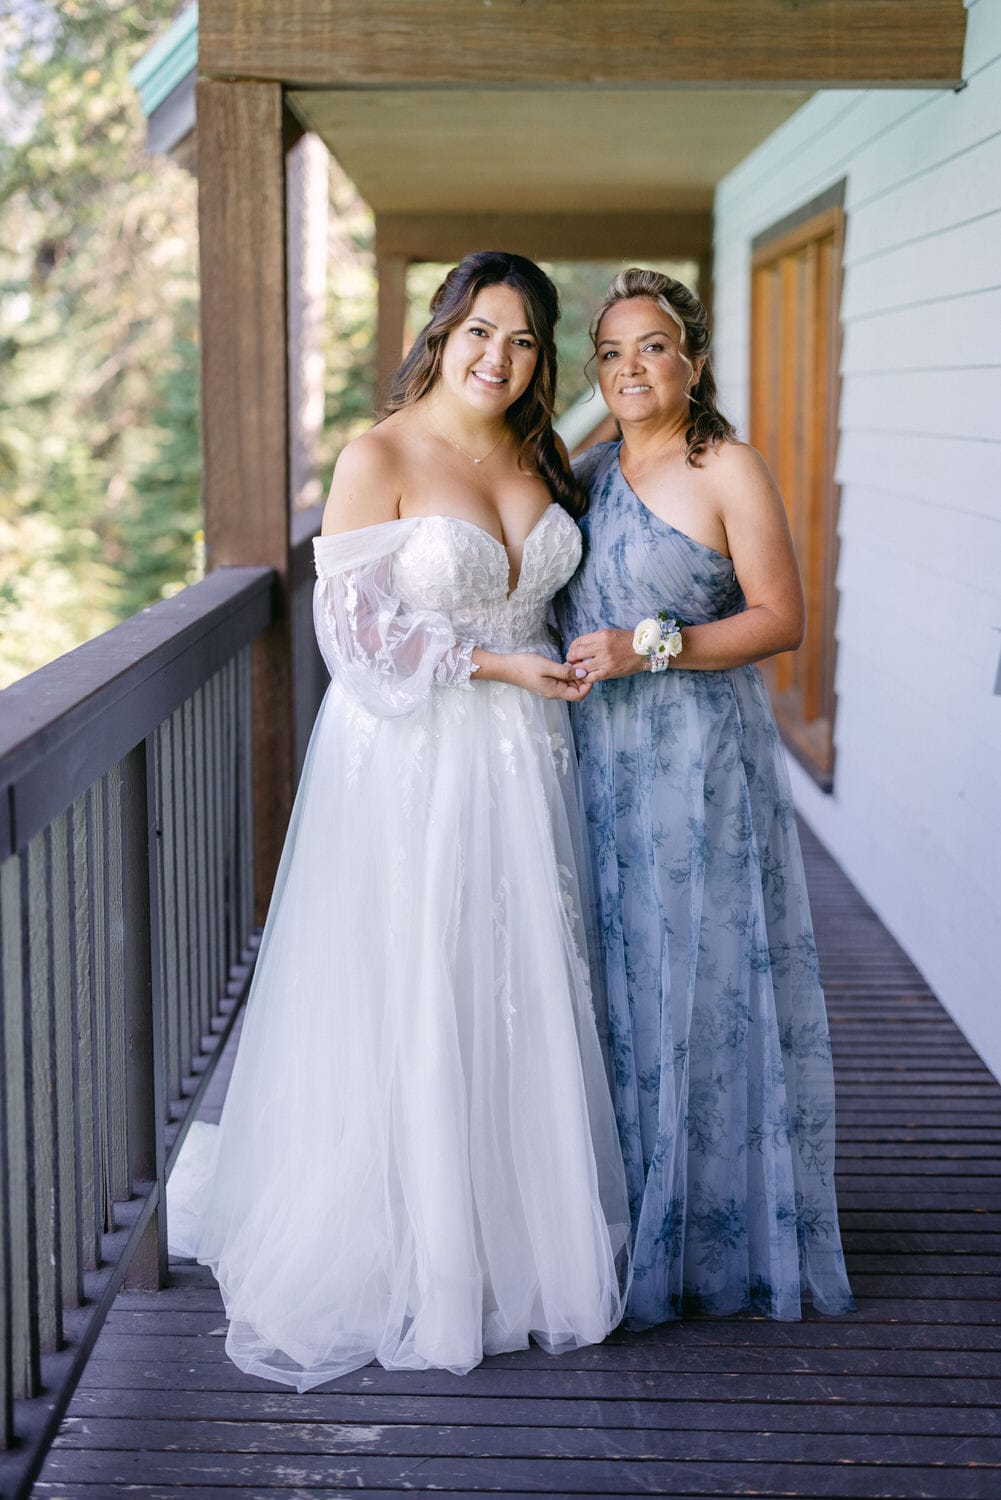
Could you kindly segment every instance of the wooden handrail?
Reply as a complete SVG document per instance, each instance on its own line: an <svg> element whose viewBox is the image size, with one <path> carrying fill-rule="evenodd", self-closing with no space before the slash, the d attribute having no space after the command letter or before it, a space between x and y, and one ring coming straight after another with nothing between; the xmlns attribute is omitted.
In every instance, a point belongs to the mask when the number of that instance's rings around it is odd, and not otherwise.
<svg viewBox="0 0 1001 1500"><path fill-rule="evenodd" d="M0 693L0 860L26 847L29 840L140 741L226 660L265 629L273 616L274 572L267 568L224 568L163 601L33 673Z"/></svg>

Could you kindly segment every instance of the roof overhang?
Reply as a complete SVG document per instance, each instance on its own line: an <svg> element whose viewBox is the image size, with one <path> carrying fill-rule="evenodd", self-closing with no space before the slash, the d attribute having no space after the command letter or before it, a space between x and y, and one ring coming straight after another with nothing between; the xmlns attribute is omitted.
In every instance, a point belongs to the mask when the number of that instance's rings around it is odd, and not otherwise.
<svg viewBox="0 0 1001 1500"><path fill-rule="evenodd" d="M512 85L747 86L812 90L833 87L955 87L960 82L965 25L964 0L280 0L202 0L199 61L202 72L214 77L246 77L307 87Z"/></svg>
<svg viewBox="0 0 1001 1500"><path fill-rule="evenodd" d="M130 79L139 94L140 105L147 120L147 147L153 153L172 153L188 167L193 168L193 134L195 126L195 86L198 58L198 4L193 4L179 14L175 21L130 71Z"/></svg>
<svg viewBox="0 0 1001 1500"><path fill-rule="evenodd" d="M296 116L323 139L376 213L380 251L415 259L450 259L477 245L497 241L544 256L616 257L635 252L700 258L707 252L713 192L720 179L806 101L817 87L954 87L960 82L966 17L963 0L639 0L280 0L206 0L189 8L133 72L150 117L150 144L181 151L193 120L194 48L202 77L280 81Z"/></svg>

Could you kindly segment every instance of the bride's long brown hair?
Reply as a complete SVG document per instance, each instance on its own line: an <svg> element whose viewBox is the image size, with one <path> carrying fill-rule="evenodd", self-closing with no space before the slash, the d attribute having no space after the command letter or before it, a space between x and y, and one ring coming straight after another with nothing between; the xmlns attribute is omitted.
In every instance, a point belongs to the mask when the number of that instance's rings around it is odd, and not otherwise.
<svg viewBox="0 0 1001 1500"><path fill-rule="evenodd" d="M396 375L380 416L385 416L415 403L430 392L440 377L443 350L448 335L468 318L473 302L481 289L495 285L508 285L520 295L528 324L539 350L535 371L528 387L505 413L520 442L520 460L533 464L555 498L574 518L582 514L586 504L581 490L566 467L556 444L552 426L557 380L555 329L559 316L559 295L551 279L530 259L508 252L484 251L470 254L450 271L430 301L431 319L420 332Z"/></svg>

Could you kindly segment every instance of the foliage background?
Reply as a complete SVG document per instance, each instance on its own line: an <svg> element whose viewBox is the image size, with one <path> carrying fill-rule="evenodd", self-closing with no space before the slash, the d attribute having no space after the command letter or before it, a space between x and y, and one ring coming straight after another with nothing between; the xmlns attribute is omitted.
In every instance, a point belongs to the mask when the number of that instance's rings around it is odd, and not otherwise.
<svg viewBox="0 0 1001 1500"><path fill-rule="evenodd" d="M128 71L185 6L178 0L0 0L0 422L0 688L202 575L196 181L174 160L145 151L146 127ZM371 421L374 379L375 282L372 215L331 159L324 427L319 453L321 486L341 445ZM587 318L614 268L606 265L548 266L564 293L560 343L562 408L586 390ZM409 279L411 333L423 325L429 298L445 267L412 266Z"/></svg>
<svg viewBox="0 0 1001 1500"><path fill-rule="evenodd" d="M0 315L0 688L202 575L196 181L174 160L146 153L146 124L127 72L185 6L174 0L0 0ZM332 162L328 274L327 370L322 465L328 467L342 443L371 418L375 289L371 215Z"/></svg>
<svg viewBox="0 0 1001 1500"><path fill-rule="evenodd" d="M0 164L0 685L67 649L197 574L194 542L200 503L197 468L197 302L194 182L170 161L146 156L144 123L126 73L178 11L176 0L19 2L0 19L0 44L6 57L5 118Z"/></svg>

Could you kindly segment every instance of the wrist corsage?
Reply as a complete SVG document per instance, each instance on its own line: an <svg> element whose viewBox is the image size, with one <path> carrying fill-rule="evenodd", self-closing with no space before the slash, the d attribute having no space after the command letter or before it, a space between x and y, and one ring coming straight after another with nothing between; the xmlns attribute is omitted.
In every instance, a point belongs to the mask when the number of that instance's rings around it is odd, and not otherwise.
<svg viewBox="0 0 1001 1500"><path fill-rule="evenodd" d="M680 622L663 609L655 618L644 619L636 626L633 637L633 649L636 654L647 659L647 669L653 673L669 668L671 659L680 655L683 648Z"/></svg>

